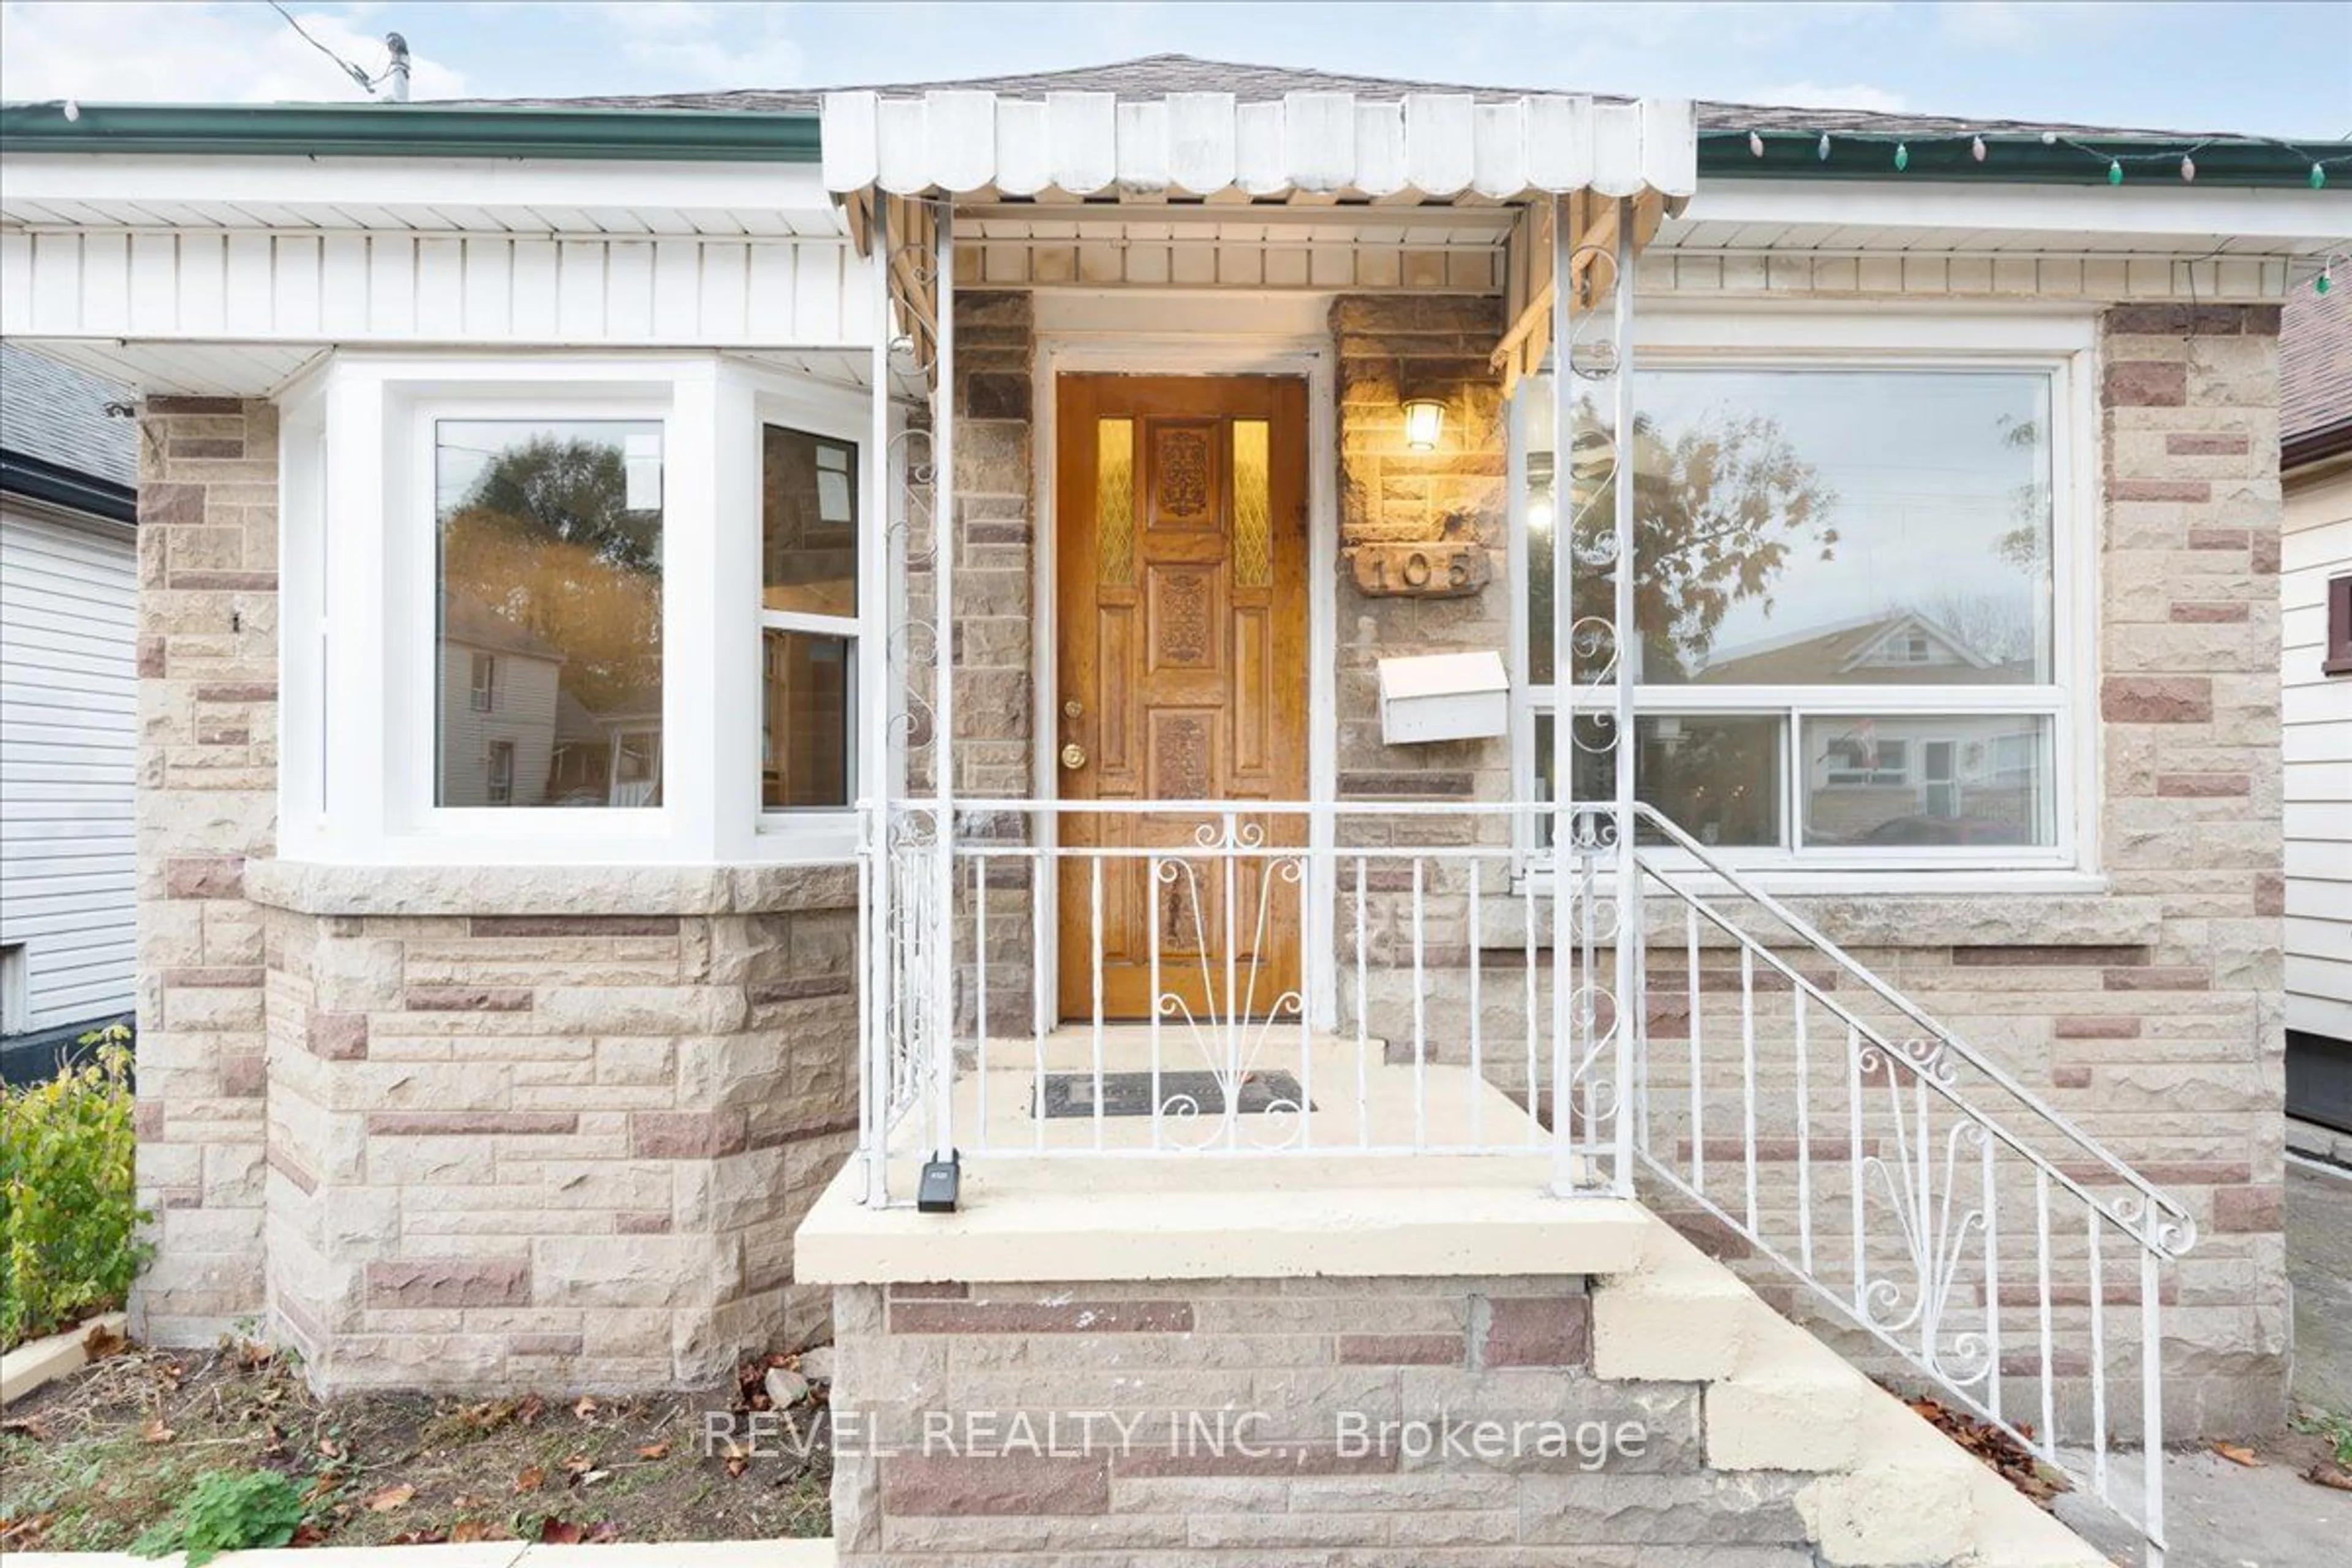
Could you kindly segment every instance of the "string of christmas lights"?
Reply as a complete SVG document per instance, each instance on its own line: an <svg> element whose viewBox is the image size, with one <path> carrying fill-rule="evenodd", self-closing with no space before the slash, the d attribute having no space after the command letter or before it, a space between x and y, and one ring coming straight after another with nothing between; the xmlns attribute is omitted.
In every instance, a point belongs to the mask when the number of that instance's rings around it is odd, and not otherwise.
<svg viewBox="0 0 2352 1568"><path fill-rule="evenodd" d="M2271 149L2288 153L2307 167L2306 183L2314 191L2326 188L2332 169L2352 167L2352 152L2319 155L2294 142L2267 137L2205 137L2174 141L2158 148L2138 143L2103 146L2053 130L2044 130L2037 137L2042 147L2067 149L2105 166L2106 180L2112 186L2125 183L2128 166L2168 165L2184 183L2198 178L2197 154L2214 147ZM1817 161L1828 163L1840 143L1890 146L1890 165L1895 173L1906 172L1914 161L1914 148L1965 148L1970 160L1982 165L1992 160L1993 149L1982 132L1917 136L1864 132L1811 132L1774 130L1769 135L1784 142L1812 136ZM1750 156L1761 160L1768 155L1768 133L1760 129L1703 132L1702 142L1744 138Z"/></svg>

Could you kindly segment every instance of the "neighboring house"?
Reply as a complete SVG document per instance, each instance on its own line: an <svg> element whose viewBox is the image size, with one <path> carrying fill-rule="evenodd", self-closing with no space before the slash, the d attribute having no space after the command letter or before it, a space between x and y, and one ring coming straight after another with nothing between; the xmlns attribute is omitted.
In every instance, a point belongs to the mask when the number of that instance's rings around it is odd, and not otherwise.
<svg viewBox="0 0 2352 1568"><path fill-rule="evenodd" d="M2158 1538L2106 1447L2277 1426L2290 1358L2281 1231L2278 310L2352 223L2352 146L1532 94L1160 58L1050 76L863 90L487 106L8 109L0 161L0 330L137 385L149 431L142 828L142 1188L161 1216L141 1331L184 1343L257 1318L323 1386L669 1386L724 1376L745 1349L837 1339L836 1405L910 1442L936 1408L1260 1411L1297 1453L842 1457L835 1513L845 1563L1070 1552L1457 1548L1466 1564L1570 1542L1746 1542L1825 1562L2084 1562L2084 1550L1760 1304L1727 1260L1861 1363L2009 1426ZM1637 1417L1665 1436L1668 1472L1444 1474L1333 1447L1335 1419L1432 1419L1454 1415ZM488 729L531 665L557 670L551 746L600 808L534 810L541 733ZM453 592L547 646L452 635Z"/></svg>
<svg viewBox="0 0 2352 1568"><path fill-rule="evenodd" d="M0 345L0 1069L13 1081L55 1069L60 1047L131 1011L134 987L133 923L137 875L132 817L137 736L136 426L128 416L134 395L123 386L14 345Z"/></svg>
<svg viewBox="0 0 2352 1568"><path fill-rule="evenodd" d="M447 807L545 805L578 784L558 786L558 749L594 735L593 720L559 688L565 654L552 644L466 595L445 595L439 647L441 679L436 699L441 715L437 805ZM577 714L566 735L567 714Z"/></svg>
<svg viewBox="0 0 2352 1568"><path fill-rule="evenodd" d="M2305 288L2290 296L2282 341L2281 461L2285 491L2282 571L2284 795L2286 819L2286 1100L2292 1144L2352 1163L2352 308L2347 295Z"/></svg>

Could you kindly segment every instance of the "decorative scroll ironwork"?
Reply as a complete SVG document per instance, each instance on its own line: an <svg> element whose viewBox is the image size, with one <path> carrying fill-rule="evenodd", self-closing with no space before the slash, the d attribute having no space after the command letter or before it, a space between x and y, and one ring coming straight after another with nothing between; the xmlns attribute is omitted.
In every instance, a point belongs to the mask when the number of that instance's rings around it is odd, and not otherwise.
<svg viewBox="0 0 2352 1568"><path fill-rule="evenodd" d="M1164 984L1158 954L1162 934L1155 899L1150 939L1154 948L1151 1004L1155 1018L1178 1021L1219 1087L1219 1102L1213 1112L1182 1095L1170 1103L1181 1121L1202 1118L1202 1132L1191 1146L1223 1141L1230 1146L1238 1135L1240 1089L1260 1065L1271 1033L1286 1020L1294 1026L1306 1016L1306 996L1300 989L1284 989L1257 1009L1263 958L1274 931L1273 897L1277 884L1304 890L1307 879L1304 857L1286 856L1250 859L1256 871L1256 899L1242 958L1234 910L1242 896L1240 851L1255 852L1265 847L1265 827L1227 816L1218 822L1202 823L1195 828L1194 841L1202 850L1223 851L1213 863L1223 929L1213 936L1207 921L1201 863L1185 857L1152 858L1150 876L1156 887L1184 887L1183 907L1189 910L1202 1001L1197 1009L1182 990ZM1282 1135L1252 1139L1258 1148L1280 1148L1303 1135L1303 1106L1296 1100L1272 1102L1252 1130L1276 1129Z"/></svg>

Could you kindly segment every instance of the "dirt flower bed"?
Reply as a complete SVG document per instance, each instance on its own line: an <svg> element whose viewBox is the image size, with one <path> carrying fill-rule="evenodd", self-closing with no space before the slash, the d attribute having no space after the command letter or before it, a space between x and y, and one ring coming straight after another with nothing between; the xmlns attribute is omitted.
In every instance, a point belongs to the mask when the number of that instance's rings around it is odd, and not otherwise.
<svg viewBox="0 0 2352 1568"><path fill-rule="evenodd" d="M385 1392L321 1401L309 1393L290 1358L254 1344L232 1343L209 1352L125 1350L9 1406L0 1426L0 1555L18 1550L122 1550L172 1515L202 1476L276 1473L299 1488L303 1515L291 1543L355 1545L518 1540L570 1542L805 1538L828 1533L829 1458L823 1447L822 1385L782 1415L785 1430L817 1435L804 1458L797 1443L749 1446L706 1438L710 1413L730 1413L739 1431L750 1412L770 1408L769 1387L800 1393L795 1357L746 1363L735 1384L703 1391L629 1398L526 1396L472 1401Z"/></svg>

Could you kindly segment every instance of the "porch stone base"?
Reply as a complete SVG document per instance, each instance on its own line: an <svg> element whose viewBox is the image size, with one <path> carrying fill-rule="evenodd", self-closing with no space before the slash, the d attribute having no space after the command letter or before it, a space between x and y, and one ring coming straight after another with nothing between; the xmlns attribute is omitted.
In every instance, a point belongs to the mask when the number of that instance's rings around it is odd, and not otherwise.
<svg viewBox="0 0 2352 1568"><path fill-rule="evenodd" d="M1464 1564L1784 1568L1884 1563L2089 1567L2105 1560L1638 1208L1604 1203L1612 1247L1622 1223L1640 1233L1633 1255L1613 1274L1440 1274L859 1283L836 1289L835 1531L840 1563L882 1568L970 1568L973 1564ZM1237 1220L1236 1256L1269 1262L1265 1238ZM1578 1253L1577 1204L1561 1204L1559 1258ZM1360 1228L1379 1231L1378 1198L1368 1196ZM1406 1246L1402 1268L1426 1267L1427 1247ZM1237 1214L1267 1202L1233 1192Z"/></svg>
<svg viewBox="0 0 2352 1568"><path fill-rule="evenodd" d="M737 915L361 915L267 910L267 1314L272 1335L300 1349L311 1380L325 1387L635 1389L697 1384L722 1375L740 1352L819 1338L828 1312L824 1291L794 1284L792 1233L855 1137L853 918L830 885L846 873L803 872L795 911Z"/></svg>

